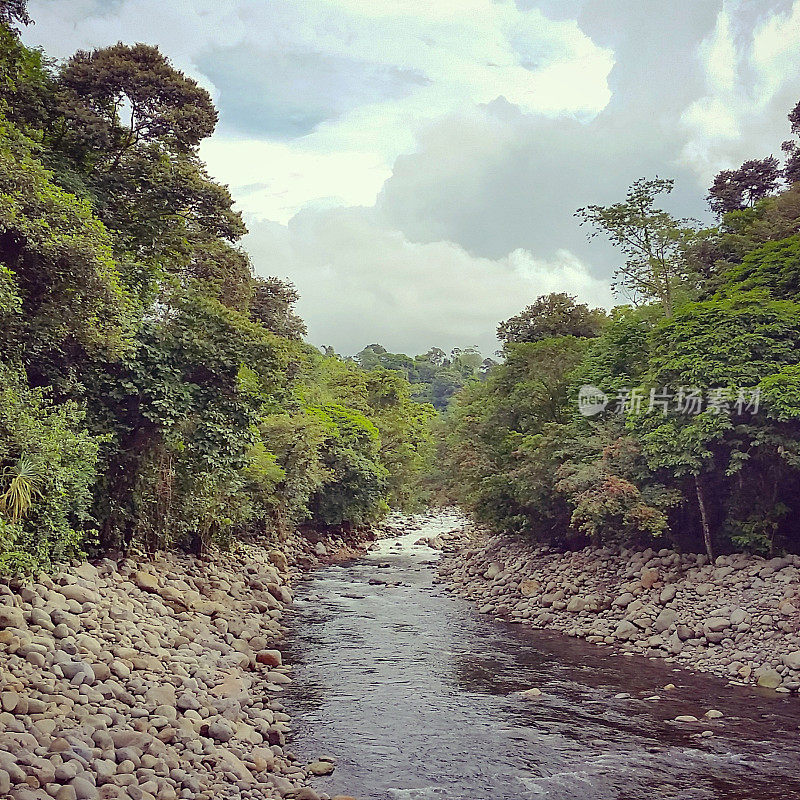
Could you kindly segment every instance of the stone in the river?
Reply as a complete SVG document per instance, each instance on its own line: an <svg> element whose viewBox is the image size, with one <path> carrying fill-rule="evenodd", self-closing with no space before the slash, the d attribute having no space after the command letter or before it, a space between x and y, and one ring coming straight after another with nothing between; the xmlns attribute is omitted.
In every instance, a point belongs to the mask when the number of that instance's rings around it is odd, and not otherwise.
<svg viewBox="0 0 800 800"><path fill-rule="evenodd" d="M661 592L659 598L660 603L665 604L670 602L676 597L677 593L677 588L673 585L667 585Z"/></svg>
<svg viewBox="0 0 800 800"><path fill-rule="evenodd" d="M691 724L692 723L696 723L699 721L697 717L692 715L680 715L675 718L675 722Z"/></svg>
<svg viewBox="0 0 800 800"><path fill-rule="evenodd" d="M535 687L530 689L523 691L519 693L520 697L521 697L527 700L534 699L538 698L542 696L542 691L538 688Z"/></svg>
<svg viewBox="0 0 800 800"><path fill-rule="evenodd" d="M231 740L235 733L232 726L224 718L219 718L209 725L208 732L210 737L219 742L225 743Z"/></svg>
<svg viewBox="0 0 800 800"><path fill-rule="evenodd" d="M325 776L331 774L335 770L335 766L332 762L319 760L311 763L308 767L308 771L315 776Z"/></svg>
<svg viewBox="0 0 800 800"><path fill-rule="evenodd" d="M629 640L635 638L639 635L639 628L628 620L622 620L617 626L614 632L614 636L618 639Z"/></svg>
<svg viewBox="0 0 800 800"><path fill-rule="evenodd" d="M651 589L655 583L659 581L659 571L654 568L643 569L640 581L641 584L644 589Z"/></svg>
<svg viewBox="0 0 800 800"><path fill-rule="evenodd" d="M279 571L284 572L288 569L288 563L286 557L280 550L271 550L268 554L268 559Z"/></svg>
<svg viewBox="0 0 800 800"><path fill-rule="evenodd" d="M720 719L725 715L720 711L715 709L711 709L706 712L704 716L709 719Z"/></svg>
<svg viewBox="0 0 800 800"><path fill-rule="evenodd" d="M669 630L676 622L679 614L674 609L668 608L662 610L654 622L654 630L660 633Z"/></svg>
<svg viewBox="0 0 800 800"><path fill-rule="evenodd" d="M784 665L790 669L800 671L800 650L782 656L782 660Z"/></svg>
<svg viewBox="0 0 800 800"><path fill-rule="evenodd" d="M293 797L297 800L320 800L318 793L310 787L303 787L294 792Z"/></svg>
<svg viewBox="0 0 800 800"><path fill-rule="evenodd" d="M258 663L271 667L277 667L282 665L282 654L277 650L263 650L257 654L256 659Z"/></svg>
<svg viewBox="0 0 800 800"><path fill-rule="evenodd" d="M22 610L15 607L5 606L0 606L0 628L13 628L22 629L27 627L25 621Z"/></svg>
<svg viewBox="0 0 800 800"><path fill-rule="evenodd" d="M613 601L612 606L617 607L626 607L631 604L634 600L634 595L630 592L625 592L620 595Z"/></svg>
<svg viewBox="0 0 800 800"><path fill-rule="evenodd" d="M567 612L574 613L578 613L584 610L587 605L587 601L583 597L577 596L572 596L569 601L566 608Z"/></svg>
<svg viewBox="0 0 800 800"><path fill-rule="evenodd" d="M775 689L782 685L782 677L775 669L769 668L762 668L756 670L754 674L756 678L758 686L766 688Z"/></svg>

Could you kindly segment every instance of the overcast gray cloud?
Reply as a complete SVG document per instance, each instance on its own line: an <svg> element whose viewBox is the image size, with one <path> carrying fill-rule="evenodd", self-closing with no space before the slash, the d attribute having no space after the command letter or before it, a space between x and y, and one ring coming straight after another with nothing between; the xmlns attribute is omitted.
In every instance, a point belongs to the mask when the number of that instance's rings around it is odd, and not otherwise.
<svg viewBox="0 0 800 800"><path fill-rule="evenodd" d="M392 349L419 352L431 346L477 345L492 351L495 325L543 292L565 290L593 303L612 304L607 280L616 263L613 251L596 240L589 244L572 215L579 205L617 201L635 178L660 174L678 181L667 207L683 216L706 216L703 195L716 170L774 152L788 133L787 113L800 97L800 0L438 0L430 5L413 0L229 0L183 0L165 5L161 0L31 0L37 24L25 37L57 55L123 40L154 42L213 93L223 124L202 151L214 175L229 183L252 229L246 243L257 271L291 278L299 288L312 341L350 353L375 340Z"/></svg>

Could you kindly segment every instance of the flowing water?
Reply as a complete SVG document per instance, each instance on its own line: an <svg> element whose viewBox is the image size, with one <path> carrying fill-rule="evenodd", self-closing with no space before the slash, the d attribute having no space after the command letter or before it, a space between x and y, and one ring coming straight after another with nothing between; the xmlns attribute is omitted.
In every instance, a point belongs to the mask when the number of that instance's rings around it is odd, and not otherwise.
<svg viewBox="0 0 800 800"><path fill-rule="evenodd" d="M456 800L632 800L644 797L665 800L800 800L800 699L751 688L733 687L718 679L675 670L665 664L641 658L625 658L579 640L488 619L436 583L433 550L413 543L421 536L452 528L457 518L442 516L424 520L410 535L381 541L365 558L343 566L325 566L299 587L289 651L296 668L295 683L286 697L296 731L290 744L305 760L328 754L338 759L335 774L316 783L318 792L350 794L361 800L411 800L437 798ZM723 712L724 718L695 725L675 723L673 718L686 713L701 717L711 707ZM534 686L542 690L542 697L529 701L516 694ZM674 691L662 690L668 682L677 685ZM714 737L696 736L709 729Z"/></svg>

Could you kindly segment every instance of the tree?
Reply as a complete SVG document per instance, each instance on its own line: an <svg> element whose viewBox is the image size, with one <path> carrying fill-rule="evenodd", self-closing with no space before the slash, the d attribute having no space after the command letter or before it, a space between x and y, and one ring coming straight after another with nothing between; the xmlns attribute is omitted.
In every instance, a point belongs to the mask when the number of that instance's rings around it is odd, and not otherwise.
<svg viewBox="0 0 800 800"><path fill-rule="evenodd" d="M53 183L52 176L34 157L32 143L9 126L0 122L0 260L13 274L6 273L6 280L12 283L21 305L20 314L14 316L2 330L5 359L17 357L26 364L29 379L39 385L61 383L61 377L75 382L85 361L95 358L116 359L129 347L133 324L134 303L123 284L119 262L114 257L112 236L95 215L87 202L79 200Z"/></svg>
<svg viewBox="0 0 800 800"><path fill-rule="evenodd" d="M293 284L274 277L264 278L256 278L253 283L252 296L249 308L250 317L265 326L267 330L285 338L301 340L307 331L304 321L293 310L300 296Z"/></svg>
<svg viewBox="0 0 800 800"><path fill-rule="evenodd" d="M545 296L541 296L532 304L526 307L524 311L500 324L497 329L497 338L506 343L532 342L555 336L595 337L599 335L607 317L606 312L599 308L590 309L587 304L577 304L574 297L564 293L552 293Z"/></svg>
<svg viewBox="0 0 800 800"><path fill-rule="evenodd" d="M77 146L84 156L102 170L115 169L128 151L157 142L175 152L190 153L205 138L213 133L217 120L217 114L208 92L173 67L156 47L143 44L129 45L119 44L90 52L80 51L67 61L59 77L61 111L64 117L63 138Z"/></svg>
<svg viewBox="0 0 800 800"><path fill-rule="evenodd" d="M800 181L800 147L796 141L787 140L783 143L782 149L787 155L787 161L784 170L784 176L787 183L791 184ZM800 101L788 115L791 126L791 132L796 135L800 135Z"/></svg>
<svg viewBox="0 0 800 800"><path fill-rule="evenodd" d="M83 542L92 532L93 522L89 514L91 491L96 475L99 440L86 430L83 411L73 402L53 402L49 392L28 387L25 372L0 363L0 573L47 569L60 560L80 554Z"/></svg>
<svg viewBox="0 0 800 800"><path fill-rule="evenodd" d="M760 200L773 194L778 188L781 182L781 172L778 160L772 156L762 159L747 160L736 170L724 170L717 174L707 196L710 208L719 216L733 211L751 208Z"/></svg>
<svg viewBox="0 0 800 800"><path fill-rule="evenodd" d="M695 240L696 234L690 219L676 219L667 212L655 207L655 199L659 194L671 192L675 181L657 178L649 180L641 178L628 189L625 201L608 206L590 205L577 211L576 216L581 219L581 225L590 224L596 229L589 234L590 240L602 230L626 257L625 265L616 270L613 288L628 296L634 302L659 301L666 316L672 316L676 298L687 285L689 276L685 257L687 248Z"/></svg>
<svg viewBox="0 0 800 800"><path fill-rule="evenodd" d="M325 525L361 525L375 520L388 510L385 495L388 471L380 460L380 432L369 418L357 411L336 403L319 408L317 412L329 427L329 435L322 447L322 461L329 473L327 478L311 499L310 507L315 518Z"/></svg>
<svg viewBox="0 0 800 800"><path fill-rule="evenodd" d="M15 23L20 23L24 25L29 25L32 21L27 11L27 0L0 0L0 22L8 26L9 28L14 29Z"/></svg>

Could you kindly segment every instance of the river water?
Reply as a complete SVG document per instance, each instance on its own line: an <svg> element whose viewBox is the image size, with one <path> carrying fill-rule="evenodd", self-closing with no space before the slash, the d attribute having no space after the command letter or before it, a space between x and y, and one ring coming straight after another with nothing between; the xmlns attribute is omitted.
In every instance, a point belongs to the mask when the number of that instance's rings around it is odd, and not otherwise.
<svg viewBox="0 0 800 800"><path fill-rule="evenodd" d="M412 534L381 541L365 558L346 565L322 567L297 589L297 606L287 650L296 667L295 682L285 696L295 730L289 745L305 760L329 754L338 760L334 775L317 781L317 791L354 795L359 800L528 800L636 800L647 797L662 800L800 800L800 700L765 690L728 686L723 680L672 669L670 665L639 658L627 658L575 639L488 619L435 583L434 550L413 544L418 538L452 528L458 519L446 515L418 521ZM712 707L724 713L724 718L690 725L673 722L677 715L701 716ZM516 693L537 686L543 696L527 701ZM713 737L699 738L702 731L713 731Z"/></svg>

